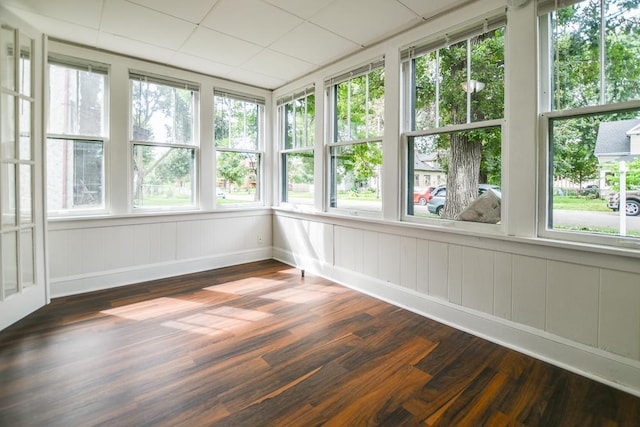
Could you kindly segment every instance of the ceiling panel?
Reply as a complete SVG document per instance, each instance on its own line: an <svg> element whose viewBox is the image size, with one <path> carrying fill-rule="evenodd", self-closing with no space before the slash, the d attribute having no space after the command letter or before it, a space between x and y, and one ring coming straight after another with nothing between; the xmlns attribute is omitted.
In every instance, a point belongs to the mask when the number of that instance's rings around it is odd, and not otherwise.
<svg viewBox="0 0 640 427"><path fill-rule="evenodd" d="M258 44L264 47L268 46L283 35L302 23L303 20L293 15L260 0L221 0L203 21L202 25L247 41Z"/></svg>
<svg viewBox="0 0 640 427"><path fill-rule="evenodd" d="M103 17L101 27L101 31L162 47L175 50L179 48L196 27L194 24L123 0L107 0L104 5Z"/></svg>
<svg viewBox="0 0 640 427"><path fill-rule="evenodd" d="M57 19L61 21L75 23L82 26L98 29L99 27L103 2L102 0L7 0L0 2L13 8L29 11L44 16Z"/></svg>
<svg viewBox="0 0 640 427"><path fill-rule="evenodd" d="M91 28L76 24L62 21L30 12L20 9L16 9L15 14L36 28L52 37L66 40L70 40L90 46L95 47L99 33L97 29Z"/></svg>
<svg viewBox="0 0 640 427"><path fill-rule="evenodd" d="M169 62L174 55L175 51L146 43L137 41L124 37L103 32L98 35L97 47L103 49L121 53L136 57L140 57L140 52L144 52L145 59L165 63Z"/></svg>
<svg viewBox="0 0 640 427"><path fill-rule="evenodd" d="M428 1L420 0L398 0L419 15L425 18L436 15L444 11L451 9L464 3L468 3L470 0L432 0Z"/></svg>
<svg viewBox="0 0 640 427"><path fill-rule="evenodd" d="M333 3L320 11L310 19L310 21L364 46L384 38L402 29L421 21L421 18L405 6L396 1L382 0L341 0Z"/></svg>
<svg viewBox="0 0 640 427"><path fill-rule="evenodd" d="M239 66L261 51L263 48L259 46L203 27L199 27L186 42L180 51L224 64L234 66Z"/></svg>
<svg viewBox="0 0 640 427"><path fill-rule="evenodd" d="M178 52L171 58L170 62L181 68L186 68L201 73L215 76L224 77L231 74L235 68L231 66L219 63L213 61L187 54Z"/></svg>
<svg viewBox="0 0 640 427"><path fill-rule="evenodd" d="M356 50L360 47L353 42L310 23L305 23L295 29L271 45L270 49L295 57L317 65L325 64Z"/></svg>
<svg viewBox="0 0 640 427"><path fill-rule="evenodd" d="M314 64L309 63L283 54L269 50L264 50L252 58L240 68L250 71L254 71L272 77L278 78L287 81L291 80L297 76L307 73L316 68Z"/></svg>
<svg viewBox="0 0 640 427"><path fill-rule="evenodd" d="M200 23L212 8L217 1L218 0L188 0L188 4L182 1L170 0L129 0L129 1L146 7L196 24Z"/></svg>
<svg viewBox="0 0 640 427"><path fill-rule="evenodd" d="M335 0L265 0L278 7L304 19L308 19L310 18L319 11Z"/></svg>

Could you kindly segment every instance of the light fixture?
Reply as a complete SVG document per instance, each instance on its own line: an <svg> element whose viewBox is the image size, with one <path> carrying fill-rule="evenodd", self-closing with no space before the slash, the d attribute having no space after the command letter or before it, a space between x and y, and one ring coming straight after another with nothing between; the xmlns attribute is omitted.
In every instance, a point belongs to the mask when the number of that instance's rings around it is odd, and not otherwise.
<svg viewBox="0 0 640 427"><path fill-rule="evenodd" d="M470 93L475 93L481 91L487 85L484 83L473 79L466 82L462 83L462 87L465 92Z"/></svg>

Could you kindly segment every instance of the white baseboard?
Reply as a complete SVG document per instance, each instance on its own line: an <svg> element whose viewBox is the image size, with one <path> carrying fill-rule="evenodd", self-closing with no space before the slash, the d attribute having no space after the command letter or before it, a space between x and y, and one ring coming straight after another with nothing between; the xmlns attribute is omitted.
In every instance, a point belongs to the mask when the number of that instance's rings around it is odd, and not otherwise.
<svg viewBox="0 0 640 427"><path fill-rule="evenodd" d="M226 254L222 255L177 261L159 263L129 268L105 271L94 273L53 279L50 281L51 297L55 298L111 288L148 281L224 267L268 259L272 259L272 247L264 248Z"/></svg>
<svg viewBox="0 0 640 427"><path fill-rule="evenodd" d="M300 257L282 249L273 248L273 258L298 268L304 269L338 283L442 323L456 328L586 377L640 397L640 362L626 358L524 325L428 296L424 294L348 270L321 263L317 260L305 257Z"/></svg>

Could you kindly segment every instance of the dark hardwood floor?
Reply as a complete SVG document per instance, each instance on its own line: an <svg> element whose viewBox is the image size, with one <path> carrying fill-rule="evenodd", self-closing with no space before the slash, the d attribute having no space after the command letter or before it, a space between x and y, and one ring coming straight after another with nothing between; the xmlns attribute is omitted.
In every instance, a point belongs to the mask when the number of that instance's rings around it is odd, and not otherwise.
<svg viewBox="0 0 640 427"><path fill-rule="evenodd" d="M640 426L640 399L314 276L301 277L300 271L270 260L56 300L0 334L0 426L238 426L343 426L386 425L498 426L507 425L548 426Z"/></svg>

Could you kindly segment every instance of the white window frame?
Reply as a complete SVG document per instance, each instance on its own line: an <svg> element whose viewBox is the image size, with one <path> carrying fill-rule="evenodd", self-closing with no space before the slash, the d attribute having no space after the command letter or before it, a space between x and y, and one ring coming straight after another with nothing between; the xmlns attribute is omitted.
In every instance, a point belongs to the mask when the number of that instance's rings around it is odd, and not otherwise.
<svg viewBox="0 0 640 427"><path fill-rule="evenodd" d="M416 224L423 224L451 229L466 230L485 234L504 235L508 227L505 202L501 206L501 220L499 224L490 224L449 219L418 217L409 213L413 204L413 194L408 189L413 186L414 179L413 172L413 164L409 165L409 138L484 129L483 128L499 127L501 132L501 176L503 200L509 196L505 185L507 162L507 150L505 141L506 129L506 117L474 122L470 121L470 91L467 96L467 123L447 125L440 127L438 109L436 105L436 127L422 130L413 130L413 59L417 58L444 47L467 40L475 36L501 27L505 28L505 39L507 36L505 15L500 15L492 18L485 18L483 22L449 33L442 37L418 43L403 49L400 54L401 58L402 125L401 145L402 149L402 173L401 184L402 190L401 221ZM507 43L505 40L505 68L508 67L506 47ZM467 80L471 79L471 73L467 72ZM467 60L467 69L472 66ZM506 80L505 82L505 98L506 96Z"/></svg>
<svg viewBox="0 0 640 427"><path fill-rule="evenodd" d="M101 135L85 135L77 133L57 133L49 132L48 125L51 112L48 103L46 121L47 129L45 145L51 141L69 141L73 143L80 142L93 142L102 144L102 205L95 207L84 207L53 210L48 206L47 216L51 218L69 216L81 216L104 215L109 211L110 187L107 171L109 154L110 104L110 66L106 64L51 52L48 57L46 74L47 78L47 88L50 92L50 82L49 66L54 65L82 71L94 72L105 75L103 99L103 127Z"/></svg>
<svg viewBox="0 0 640 427"><path fill-rule="evenodd" d="M256 156L257 160L257 165L255 165L256 177L256 200L252 202L232 203L221 204L214 193L213 197L216 199L216 209L234 209L263 207L265 205L264 188L265 187L264 172L266 156L265 155L265 99L261 97L227 90L214 88L213 100L214 140L214 162L216 165L216 171L214 177L216 183L215 188L217 188L217 157L218 153L243 153ZM218 147L215 138L216 97L222 97L237 101L255 104L258 109L257 126L257 147L250 149L227 147Z"/></svg>
<svg viewBox="0 0 640 427"><path fill-rule="evenodd" d="M190 211L199 209L199 187L200 141L199 120L200 112L200 84L146 72L134 70L129 70L129 80L128 84L129 90L129 125L128 129L129 141L129 152L130 158L129 165L131 178L129 184L130 191L129 200L131 211L145 213L171 211ZM136 80L143 80L150 83L176 88L189 90L193 92L193 126L192 141L188 142L163 142L134 139L132 118L133 110L133 98L132 83ZM192 203L186 206L175 205L167 206L135 206L134 200L135 196L134 181L135 172L134 155L136 146L144 146L166 148L190 149L193 153L193 167L191 187Z"/></svg>
<svg viewBox="0 0 640 427"><path fill-rule="evenodd" d="M296 139L295 102L305 98L305 108L308 108L309 100L312 95L315 104L315 85L311 85L301 91L295 92L291 95L280 98L277 102L278 138L279 142L279 163L280 167L279 180L280 183L278 196L280 206L295 207L299 204L292 203L288 198L288 189L286 159L289 154L306 153L311 153L311 157L315 159L315 128L309 130L307 121L308 115L305 109L305 132L304 141L297 143ZM293 105L294 122L293 137L294 139L292 148L286 148L286 109L287 105ZM312 198L309 204L301 204L305 206L314 206L314 199ZM313 135L307 134L308 129ZM312 144L308 143L311 137ZM316 122L314 112L314 124ZM320 190L316 188L316 191Z"/></svg>
<svg viewBox="0 0 640 427"><path fill-rule="evenodd" d="M539 113L538 123L540 132L538 195L538 236L545 239L598 246L610 246L636 250L640 248L640 238L617 235L610 235L560 230L550 228L553 218L551 199L553 194L553 168L551 152L553 142L550 133L550 124L551 120L575 118L585 116L628 111L633 110L640 110L640 100L634 100L612 103L606 103L606 96L604 88L604 66L600 64L600 104L561 110L553 110L552 103L553 94L551 65L552 43L550 16L557 8L564 8L583 1L584 0L570 0L560 3L548 0L539 1L538 9L539 47L540 68ZM600 61L603 61L605 54L601 48Z"/></svg>
<svg viewBox="0 0 640 427"><path fill-rule="evenodd" d="M384 130L380 135L368 136L369 127L367 123L366 138L339 141L336 116L337 96L337 85L380 69L385 73L385 59L381 58L361 66L325 80L325 104L327 108L326 134L324 154L326 161L326 185L327 191L326 210L335 213L376 218L382 218L384 206L384 200L381 193L380 210L368 210L355 207L348 207L334 206L333 197L337 197L337 192L331 154L332 148L349 147L362 144L375 143L380 145L380 149L384 150ZM380 167L379 185L382 187L384 162ZM378 191L382 192L380 187ZM367 92L367 100L369 95Z"/></svg>

